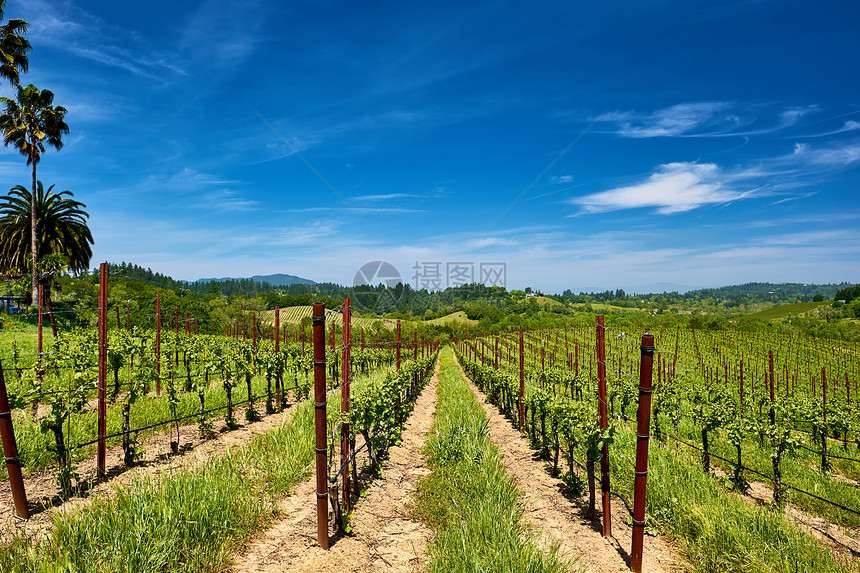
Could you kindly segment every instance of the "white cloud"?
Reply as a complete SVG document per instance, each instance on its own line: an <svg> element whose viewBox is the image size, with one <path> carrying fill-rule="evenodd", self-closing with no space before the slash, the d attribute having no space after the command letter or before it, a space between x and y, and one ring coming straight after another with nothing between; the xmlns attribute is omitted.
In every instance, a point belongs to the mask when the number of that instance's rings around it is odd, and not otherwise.
<svg viewBox="0 0 860 573"><path fill-rule="evenodd" d="M793 156L811 165L825 167L847 167L860 162L860 143L856 142L852 142L841 145L818 148L813 148L806 144L795 143Z"/></svg>
<svg viewBox="0 0 860 573"><path fill-rule="evenodd" d="M466 244L466 248L471 249L481 249L489 247L510 246L516 246L518 243L514 240L497 237L487 237L485 238L481 238L469 241Z"/></svg>
<svg viewBox="0 0 860 573"><path fill-rule="evenodd" d="M604 121L620 123L617 133L625 137L638 138L677 136L688 133L705 125L711 125L719 121L731 120L731 116L719 116L720 113L730 108L730 104L726 102L696 102L679 104L656 111L648 115L638 115L631 112L612 112L598 116L597 121Z"/></svg>
<svg viewBox="0 0 860 573"><path fill-rule="evenodd" d="M248 211L257 209L261 206L259 201L247 199L243 198L237 191L229 189L220 189L202 194L197 208L207 208L222 212Z"/></svg>
<svg viewBox="0 0 860 573"><path fill-rule="evenodd" d="M780 127L789 127L794 125L806 115L820 110L819 106L815 105L787 109L780 113Z"/></svg>
<svg viewBox="0 0 860 573"><path fill-rule="evenodd" d="M419 195L403 193L391 193L387 194L365 195L352 198L356 201L387 201L395 199L420 197Z"/></svg>
<svg viewBox="0 0 860 573"><path fill-rule="evenodd" d="M635 208L656 207L658 213L667 214L688 211L704 205L722 203L743 198L751 192L742 192L726 186L733 177L724 175L716 164L680 162L662 165L644 181L634 185L612 189L573 199L573 203L581 205L584 212L593 213Z"/></svg>
<svg viewBox="0 0 860 573"><path fill-rule="evenodd" d="M561 176L555 176L551 177L551 183L558 184L562 184L571 183L574 179L572 175L563 175Z"/></svg>

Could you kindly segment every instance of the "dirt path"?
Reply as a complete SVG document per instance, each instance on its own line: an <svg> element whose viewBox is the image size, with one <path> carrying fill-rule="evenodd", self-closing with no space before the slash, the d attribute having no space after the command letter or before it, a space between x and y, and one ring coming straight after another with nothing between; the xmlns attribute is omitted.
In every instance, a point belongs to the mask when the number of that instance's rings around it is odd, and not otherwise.
<svg viewBox="0 0 860 573"><path fill-rule="evenodd" d="M387 459L383 462L381 476L368 485L366 495L356 503L351 522L353 533L339 538L333 537L328 552L316 545L315 482L313 478L301 484L293 495L283 501L279 508L280 514L287 516L255 540L244 554L234 558L233 573L345 571L360 572L391 571L412 572L421 570L426 558L426 547L431 534L429 529L408 517L418 482L429 473L422 452L425 437L432 424L436 405L439 366L437 362L436 372L418 398L414 409L404 426L401 446L390 447Z"/></svg>
<svg viewBox="0 0 860 573"><path fill-rule="evenodd" d="M123 451L121 445L108 448L106 452L106 470L109 478L94 484L85 497L77 497L65 502L59 496L59 490L53 470L35 473L24 477L25 489L31 511L31 519L25 522L15 518L10 488L8 481L0 483L0 538L15 530L34 535L43 535L51 526L51 515L57 512L68 512L80 510L90 505L95 497L113 497L116 486L128 484L137 478L157 479L160 475L190 468L225 452L227 448L241 445L251 440L254 436L268 431L287 422L291 417L294 409L289 403L283 412L264 416L261 421L249 422L242 419L243 409L236 409L237 420L241 424L237 430L228 431L223 420L212 420L214 437L207 440L200 438L197 424L180 425L179 438L179 455L171 454L170 439L176 440L175 428L172 434L166 431L149 437L141 444L145 456L136 465L128 469L122 462ZM80 478L86 481L94 480L96 473L96 457L92 456L78 463L77 467Z"/></svg>
<svg viewBox="0 0 860 573"><path fill-rule="evenodd" d="M551 477L525 437L491 404L468 377L463 373L472 391L488 416L490 439L498 446L508 472L525 494L525 516L531 524L540 530L541 541L545 546L558 541L563 551L578 555L583 571L604 573L629 572L629 556L632 528L626 524L627 512L617 499L613 498L611 523L613 535L609 538L603 538L599 518L592 521L584 517L588 501L563 494L564 485L561 479ZM667 573L686 570L682 560L666 540L660 537L646 536L643 554L643 571L649 573Z"/></svg>

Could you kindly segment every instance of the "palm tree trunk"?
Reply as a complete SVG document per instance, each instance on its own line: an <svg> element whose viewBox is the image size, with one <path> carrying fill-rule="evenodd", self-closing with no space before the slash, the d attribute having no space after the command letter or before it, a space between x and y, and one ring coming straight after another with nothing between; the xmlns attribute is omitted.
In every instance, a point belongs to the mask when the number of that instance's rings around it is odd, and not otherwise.
<svg viewBox="0 0 860 573"><path fill-rule="evenodd" d="M36 159L35 154L31 151L30 156L30 160L32 167L32 181L31 204L31 244L32 266L32 300L36 304L38 296L38 281L36 265L38 256L37 239L36 200L37 185L36 164ZM36 142L34 134L31 138L31 150L35 149Z"/></svg>

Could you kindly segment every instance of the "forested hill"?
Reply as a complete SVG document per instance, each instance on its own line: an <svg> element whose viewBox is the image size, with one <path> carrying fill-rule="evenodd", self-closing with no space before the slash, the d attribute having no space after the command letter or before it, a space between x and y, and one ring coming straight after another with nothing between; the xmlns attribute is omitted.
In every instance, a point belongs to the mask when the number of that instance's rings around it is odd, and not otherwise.
<svg viewBox="0 0 860 573"><path fill-rule="evenodd" d="M845 282L837 284L826 284L822 285L799 283L749 283L690 291L676 297L685 300L699 300L707 298L718 300L731 300L739 303L758 302L766 302L781 303L801 301L811 301L817 295L821 295L824 301L832 299L838 291L854 284Z"/></svg>
<svg viewBox="0 0 860 573"><path fill-rule="evenodd" d="M124 263L110 265L110 275L149 283L155 286L176 291L187 290L201 294L256 297L266 293L280 293L284 295L312 294L328 296L337 299L354 296L351 288L331 283L304 284L299 282L287 285L280 284L286 276L303 281L308 280L288 275L262 275L249 278L205 279L194 282L179 281L141 266ZM734 306L755 303L770 303L779 304L813 300L818 294L824 300L831 300L840 291L844 292L855 284L847 282L836 284L778 283L752 283L694 290L684 293L662 293L668 299L680 301L694 301L708 299ZM402 292L398 290L396 298L406 307L415 310L415 305L411 298L419 295L423 299L440 297L450 304L455 300L468 300L478 298L504 297L507 291L472 285L450 289L437 293L413 290L409 285L404 285ZM569 291L556 298L579 302L597 301L601 302L620 301L640 298L646 294L630 295L621 290L576 295ZM257 279L271 278L272 282ZM96 271L93 276L96 282L98 275Z"/></svg>

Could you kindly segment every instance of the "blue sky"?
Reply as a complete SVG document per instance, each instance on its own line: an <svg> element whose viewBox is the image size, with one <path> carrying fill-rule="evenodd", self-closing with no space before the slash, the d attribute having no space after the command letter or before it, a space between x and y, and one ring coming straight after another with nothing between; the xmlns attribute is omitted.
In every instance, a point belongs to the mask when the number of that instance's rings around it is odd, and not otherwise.
<svg viewBox="0 0 860 573"><path fill-rule="evenodd" d="M53 91L71 129L63 151L46 153L38 167L39 180L71 191L88 206L95 243L93 261L132 262L181 279L279 273L350 285L359 266L370 260L390 261L413 285L415 263L506 263L508 288L661 290L667 284L695 287L755 282L860 282L860 75L860 43L855 39L860 7L854 3L755 1L721 3L680 1L355 3L263 1L152 2L8 0L6 15L30 21L31 69L21 80ZM0 152L0 185L27 184L30 175L23 158L5 147Z"/></svg>

